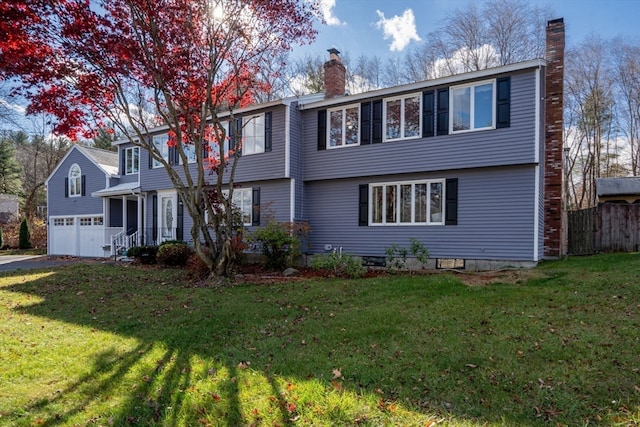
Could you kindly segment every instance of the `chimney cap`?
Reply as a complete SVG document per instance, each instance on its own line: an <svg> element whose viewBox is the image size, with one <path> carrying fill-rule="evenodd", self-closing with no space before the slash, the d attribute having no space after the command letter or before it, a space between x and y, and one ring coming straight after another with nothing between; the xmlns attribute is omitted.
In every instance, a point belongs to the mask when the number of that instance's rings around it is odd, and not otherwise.
<svg viewBox="0 0 640 427"><path fill-rule="evenodd" d="M327 50L330 54L332 54L338 55L340 52L335 48L333 47Z"/></svg>

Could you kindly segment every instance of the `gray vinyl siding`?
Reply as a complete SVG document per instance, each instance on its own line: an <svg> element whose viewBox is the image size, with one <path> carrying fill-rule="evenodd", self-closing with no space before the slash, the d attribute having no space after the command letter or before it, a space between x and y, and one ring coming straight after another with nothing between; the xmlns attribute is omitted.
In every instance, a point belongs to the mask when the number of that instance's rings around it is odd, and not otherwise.
<svg viewBox="0 0 640 427"><path fill-rule="evenodd" d="M304 175L303 148L303 128L302 115L300 111L297 107L297 103L293 103L289 109L290 119L290 177L295 180L294 187L295 202L294 219L303 219L304 197L304 185L303 181Z"/></svg>
<svg viewBox="0 0 640 427"><path fill-rule="evenodd" d="M122 153L128 148L134 147L134 144L124 144L119 147L118 155L119 163L119 167L118 169L120 176L118 184L123 184L127 183L138 182L139 178L139 174L148 164L148 159L143 159L143 153L147 152L142 148L140 148L139 167L139 172L138 174L125 174L125 169L124 158ZM144 162L147 161L147 163Z"/></svg>
<svg viewBox="0 0 640 427"><path fill-rule="evenodd" d="M78 150L72 149L73 150L58 168L55 174L50 177L48 184L47 198L48 200L48 216L91 214L101 214L103 211L103 203L102 198L95 198L91 196L91 193L105 188L107 178L103 170L99 168L90 160ZM77 163L81 169L81 175L85 177L85 195L77 197L65 197L65 180L68 176L69 170L74 163Z"/></svg>
<svg viewBox="0 0 640 427"><path fill-rule="evenodd" d="M286 109L284 105L266 110L255 111L251 114L263 113L267 111L272 111L272 151L268 152L241 156L238 162L235 177L235 183L263 180L280 179L285 177L285 159ZM147 150L142 150L140 158L141 177L140 182L142 191L149 191L161 189L169 189L173 187L168 175L163 167L155 168L150 168L149 154ZM216 177L205 170L205 178L213 184ZM173 166L183 178L182 165ZM196 164L191 164L190 168L195 177ZM229 180L225 176L225 181Z"/></svg>
<svg viewBox="0 0 640 427"><path fill-rule="evenodd" d="M274 217L276 221L284 222L289 221L290 203L290 180L283 179L279 180L260 182L247 182L242 184L241 188L260 188L260 226L266 225L270 217ZM152 235L153 215L153 196L156 192L150 192L147 197L145 212L145 225L150 236ZM188 242L192 242L191 231L193 225L193 221L185 207L184 213L183 234L183 239ZM248 231L252 230L256 227L247 227Z"/></svg>
<svg viewBox="0 0 640 427"><path fill-rule="evenodd" d="M411 237L418 238L430 252L432 258L453 258L526 261L534 260L535 224L538 218L535 194L535 176L536 170L534 166L521 166L431 173L369 178L306 182L306 214L311 229L310 240L312 253L323 253L326 243L351 254L365 256L385 256L385 247L395 244L407 247ZM458 178L458 226L430 225L358 226L358 185L382 182L442 178Z"/></svg>
<svg viewBox="0 0 640 427"><path fill-rule="evenodd" d="M443 171L459 169L502 166L534 163L536 159L536 104L542 102L536 98L536 68L511 75L511 118L510 127L506 128L445 135L376 144L356 146L327 150L317 150L317 110L307 110L302 113L305 125L304 134L304 145L305 181L418 172L427 171Z"/></svg>

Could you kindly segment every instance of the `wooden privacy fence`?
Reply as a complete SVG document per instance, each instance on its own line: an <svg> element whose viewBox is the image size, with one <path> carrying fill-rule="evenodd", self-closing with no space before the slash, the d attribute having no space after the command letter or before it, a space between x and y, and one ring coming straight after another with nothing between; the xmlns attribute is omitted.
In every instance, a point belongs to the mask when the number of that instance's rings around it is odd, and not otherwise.
<svg viewBox="0 0 640 427"><path fill-rule="evenodd" d="M633 252L640 251L640 205L621 203L605 203L593 208L568 212L568 255L587 255L599 252Z"/></svg>

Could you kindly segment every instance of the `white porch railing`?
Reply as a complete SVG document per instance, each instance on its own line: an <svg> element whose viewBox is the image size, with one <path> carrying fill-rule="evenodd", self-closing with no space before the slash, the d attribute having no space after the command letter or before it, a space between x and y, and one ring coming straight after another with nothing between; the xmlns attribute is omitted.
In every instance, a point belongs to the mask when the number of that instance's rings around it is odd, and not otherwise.
<svg viewBox="0 0 640 427"><path fill-rule="evenodd" d="M114 256L121 254L125 250L129 249L129 248L134 246L138 246L140 242L140 233L141 232L137 231L132 234L128 235L125 230L111 236L111 255Z"/></svg>

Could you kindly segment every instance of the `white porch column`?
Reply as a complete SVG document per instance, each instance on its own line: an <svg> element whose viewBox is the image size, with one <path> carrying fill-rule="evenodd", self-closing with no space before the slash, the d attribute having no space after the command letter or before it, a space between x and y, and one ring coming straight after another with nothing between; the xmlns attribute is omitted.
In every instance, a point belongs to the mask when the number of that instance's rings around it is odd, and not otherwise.
<svg viewBox="0 0 640 427"><path fill-rule="evenodd" d="M123 225L123 231L126 233L128 229L127 218L127 196L125 195L126 196L122 196L122 205Z"/></svg>
<svg viewBox="0 0 640 427"><path fill-rule="evenodd" d="M137 213L138 235L141 236L145 236L144 224L143 219L143 203L144 199L141 195L137 195ZM138 245L142 245L147 243L146 242L138 241Z"/></svg>

